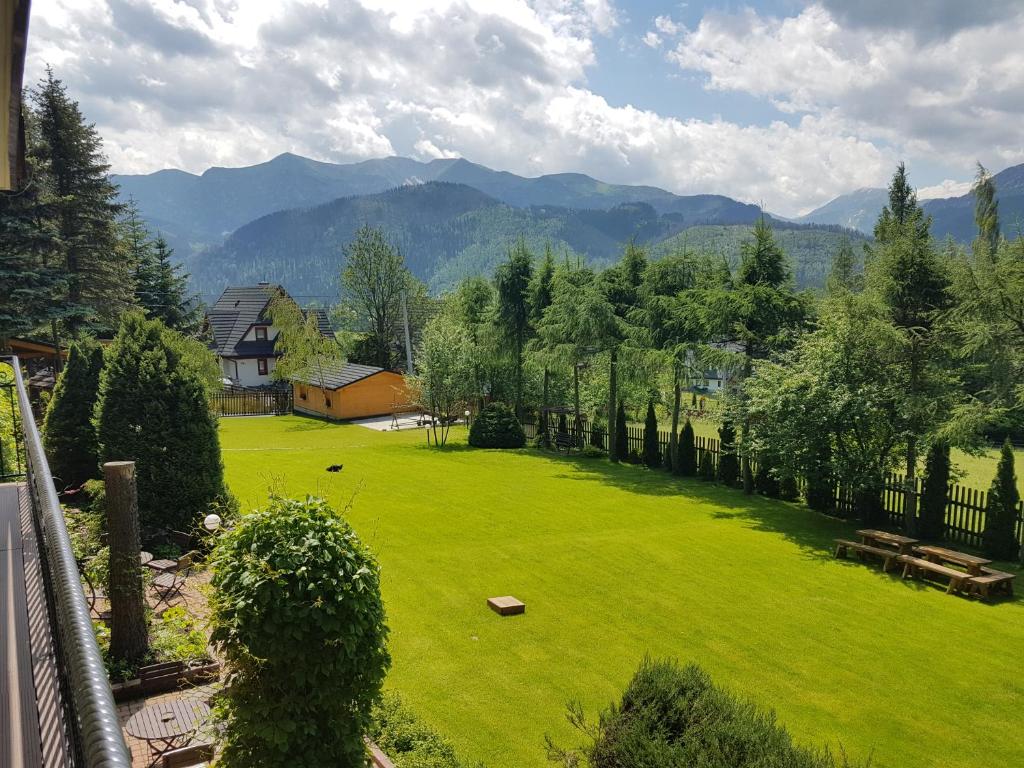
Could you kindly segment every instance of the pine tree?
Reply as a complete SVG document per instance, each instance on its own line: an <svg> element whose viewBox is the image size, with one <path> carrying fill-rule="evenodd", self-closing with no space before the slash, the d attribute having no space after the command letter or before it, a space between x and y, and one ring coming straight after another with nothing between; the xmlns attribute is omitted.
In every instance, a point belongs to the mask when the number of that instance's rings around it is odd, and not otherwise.
<svg viewBox="0 0 1024 768"><path fill-rule="evenodd" d="M924 483L921 496L920 515L917 533L921 538L935 540L943 539L945 532L945 517L950 477L950 445L940 440L932 443L926 458Z"/></svg>
<svg viewBox="0 0 1024 768"><path fill-rule="evenodd" d="M629 454L626 418L623 401L619 400L616 416L616 426L614 434L615 446L615 455L611 458L615 461L619 461L627 459Z"/></svg>
<svg viewBox="0 0 1024 768"><path fill-rule="evenodd" d="M102 154L100 138L93 125L86 123L77 103L68 96L65 86L49 69L46 76L31 93L40 140L35 150L35 162L52 197L52 217L59 241L60 266L64 274L66 291L59 299L64 308L62 324L65 332L71 336L87 325L105 328L113 327L119 314L131 305L133 297L131 266L124 257L117 235L117 219L121 206L116 201L117 189L107 176L109 168Z"/></svg>
<svg viewBox="0 0 1024 768"><path fill-rule="evenodd" d="M1016 560L1020 552L1020 546L1016 534L1016 524L1020 499L1014 465L1014 453L1012 444L1008 437L1003 445L995 477L989 491L986 513L986 523L983 535L983 547L986 554L994 559L1008 561Z"/></svg>
<svg viewBox="0 0 1024 768"><path fill-rule="evenodd" d="M645 422L643 439L644 443L643 461L646 466L653 469L661 466L661 459L658 432L658 425L654 407L653 401L649 401Z"/></svg>
<svg viewBox="0 0 1024 768"><path fill-rule="evenodd" d="M143 525L188 530L209 511L211 504L226 498L216 421L209 407L207 385L197 373L194 365L181 357L186 345L159 321L146 320L139 312L126 314L106 358L94 415L101 461L131 460L136 462L140 519Z"/></svg>
<svg viewBox="0 0 1024 768"><path fill-rule="evenodd" d="M512 362L514 367L514 411L517 418L522 418L522 405L523 391L522 376L524 361L523 355L531 330L530 319L530 290L533 273L533 256L527 248L524 239L520 238L510 251L507 260L496 269L494 278L497 298L495 320L499 334L505 339L511 349Z"/></svg>
<svg viewBox="0 0 1024 768"><path fill-rule="evenodd" d="M722 422L719 429L720 443L720 448L718 470L718 480L723 484L731 487L737 484L739 477L739 465L735 442L736 438L735 429L731 421L727 419Z"/></svg>
<svg viewBox="0 0 1024 768"><path fill-rule="evenodd" d="M834 295L846 291L854 292L860 290L862 281L860 276L855 273L855 258L853 249L848 237L844 237L833 259L830 274L827 281L827 291Z"/></svg>
<svg viewBox="0 0 1024 768"><path fill-rule="evenodd" d="M714 481L716 474L713 458L711 451L707 449L702 449L700 453L699 472L699 477L705 481Z"/></svg>
<svg viewBox="0 0 1024 768"><path fill-rule="evenodd" d="M53 203L37 159L39 141L38 125L30 109L22 108L26 130L28 181L17 193L0 194L0 294L0 350L6 350L8 339L30 332L61 317L64 311L57 301L65 289L64 273L59 267L58 234L53 219Z"/></svg>
<svg viewBox="0 0 1024 768"><path fill-rule="evenodd" d="M697 467L697 461L694 430L688 417L684 422L679 438L678 447L679 465L676 469L677 474L685 476L695 476Z"/></svg>
<svg viewBox="0 0 1024 768"><path fill-rule="evenodd" d="M44 443L51 471L63 487L78 487L87 480L99 477L99 467L96 432L92 420L103 363L102 349L94 343L84 341L71 346L66 364L56 383L44 422Z"/></svg>
<svg viewBox="0 0 1024 768"><path fill-rule="evenodd" d="M196 333L200 325L198 297L189 294L187 287L189 278L182 265L172 263L173 252L162 235L157 237L153 244L153 259L150 272L152 282L146 287L151 303L143 305L150 317L161 320L167 327L188 334Z"/></svg>

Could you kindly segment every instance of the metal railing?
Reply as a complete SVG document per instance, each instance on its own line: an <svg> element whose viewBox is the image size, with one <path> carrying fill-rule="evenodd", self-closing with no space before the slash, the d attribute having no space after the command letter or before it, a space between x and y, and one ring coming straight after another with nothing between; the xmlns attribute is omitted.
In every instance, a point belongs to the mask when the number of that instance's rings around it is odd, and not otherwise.
<svg viewBox="0 0 1024 768"><path fill-rule="evenodd" d="M47 601L59 655L58 663L65 702L67 735L75 764L92 768L131 768L131 759L123 737L103 660L97 643L66 526L16 357L0 358L11 365L19 408L25 458L26 480L31 493L34 522L39 536Z"/></svg>

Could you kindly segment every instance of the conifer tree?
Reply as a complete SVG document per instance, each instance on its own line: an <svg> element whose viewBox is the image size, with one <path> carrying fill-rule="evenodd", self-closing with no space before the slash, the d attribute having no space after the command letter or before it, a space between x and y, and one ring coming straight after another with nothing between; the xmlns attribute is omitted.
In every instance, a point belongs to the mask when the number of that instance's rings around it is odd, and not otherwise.
<svg viewBox="0 0 1024 768"><path fill-rule="evenodd" d="M623 400L619 400L618 407L616 413L616 426L614 432L615 452L610 458L614 461L620 461L628 458L629 453L628 446L628 438L626 424L626 417Z"/></svg>
<svg viewBox="0 0 1024 768"><path fill-rule="evenodd" d="M702 480L709 481L713 481L716 474L712 454L710 450L706 449L702 449L700 453L699 472L699 476Z"/></svg>
<svg viewBox="0 0 1024 768"><path fill-rule="evenodd" d="M985 256L989 259L995 259L1000 239L1000 227L998 211L998 203L994 179L984 166L979 162L977 168L977 175L972 189L975 199L975 221L978 231L977 244L984 248Z"/></svg>
<svg viewBox="0 0 1024 768"><path fill-rule="evenodd" d="M44 423L44 444L51 470L63 487L77 487L86 481L99 477L99 466L96 433L92 420L103 362L102 349L93 342L83 341L71 346L66 364L55 385Z"/></svg>
<svg viewBox="0 0 1024 768"><path fill-rule="evenodd" d="M950 477L950 445L944 441L938 440L931 445L926 459L924 483L922 491L919 526L917 533L921 538L936 540L943 538L945 533L945 517Z"/></svg>
<svg viewBox="0 0 1024 768"><path fill-rule="evenodd" d="M70 98L63 83L48 69L46 76L31 93L40 140L35 149L35 161L52 197L52 219L58 235L60 266L64 274L64 291L57 301L63 306L62 326L66 335L74 335L86 325L111 329L116 323L116 319L133 301L131 266L123 254L117 235L117 217L122 206L116 201L117 189L108 178L109 167L102 154L100 138L93 125L86 123L77 103Z"/></svg>
<svg viewBox="0 0 1024 768"><path fill-rule="evenodd" d="M66 290L65 276L60 266L58 233L54 220L53 200L43 177L38 158L40 141L37 123L31 110L23 109L26 130L28 181L17 193L0 194L0 297L0 350L6 349L8 339L32 331L42 325L48 325L62 316L64 308L57 302Z"/></svg>
<svg viewBox="0 0 1024 768"><path fill-rule="evenodd" d="M181 358L186 347L160 321L146 320L139 312L126 314L106 358L94 415L101 461L131 460L136 462L140 521L144 525L188 530L209 511L211 505L226 498L216 421L209 408L207 383L202 380L194 364Z"/></svg>
<svg viewBox="0 0 1024 768"><path fill-rule="evenodd" d="M731 421L725 418L719 429L720 445L718 472L718 480L723 484L731 487L737 484L739 477L739 465L735 443L736 438L735 429Z"/></svg>
<svg viewBox="0 0 1024 768"><path fill-rule="evenodd" d="M153 305L147 307L150 316L161 321L169 328L188 334L195 333L200 325L200 305L196 296L189 294L187 286L189 278L182 265L172 263L173 252L162 235L158 235L153 245L152 283L149 288L149 293L155 300Z"/></svg>
<svg viewBox="0 0 1024 768"><path fill-rule="evenodd" d="M649 401L645 420L644 433L644 443L643 460L645 465L650 468L656 468L661 466L661 459L658 432L658 425L654 407L653 401Z"/></svg>
<svg viewBox="0 0 1024 768"><path fill-rule="evenodd" d="M697 467L697 462L694 429L688 417L684 422L678 441L678 451L679 461L676 470L677 474L685 476L691 476L695 475Z"/></svg>
<svg viewBox="0 0 1024 768"><path fill-rule="evenodd" d="M855 291L860 290L862 281L861 277L855 273L855 256L849 238L844 237L833 259L830 273L827 282L827 289L830 294L834 294L844 291Z"/></svg>
<svg viewBox="0 0 1024 768"><path fill-rule="evenodd" d="M983 547L986 554L994 559L1009 561L1016 560L1020 553L1020 544L1016 535L1016 524L1020 499L1014 465L1014 453L1012 444L1008 437L1002 447L996 474L989 491L986 513L986 523L983 535Z"/></svg>

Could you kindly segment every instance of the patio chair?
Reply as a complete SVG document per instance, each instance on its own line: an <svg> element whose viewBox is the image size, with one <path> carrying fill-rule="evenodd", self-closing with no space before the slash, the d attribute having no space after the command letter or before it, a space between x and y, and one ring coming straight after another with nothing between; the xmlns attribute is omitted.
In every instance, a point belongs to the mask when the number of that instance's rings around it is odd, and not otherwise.
<svg viewBox="0 0 1024 768"><path fill-rule="evenodd" d="M194 553L190 552L179 558L174 568L155 576L152 582L152 587L158 598L154 610L161 605L170 606L170 601L178 596L185 600L182 590L192 569Z"/></svg>
<svg viewBox="0 0 1024 768"><path fill-rule="evenodd" d="M172 750L163 754L161 762L161 768L192 768L205 765L214 758L215 750L213 744L201 743Z"/></svg>

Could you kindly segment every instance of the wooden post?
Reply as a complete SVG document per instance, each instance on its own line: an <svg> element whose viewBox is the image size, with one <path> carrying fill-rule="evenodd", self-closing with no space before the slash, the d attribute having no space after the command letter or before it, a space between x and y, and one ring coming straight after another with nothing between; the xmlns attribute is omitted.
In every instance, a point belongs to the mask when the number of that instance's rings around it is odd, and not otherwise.
<svg viewBox="0 0 1024 768"><path fill-rule="evenodd" d="M111 612L110 654L112 659L135 664L144 658L148 650L148 632L145 610L145 600L140 561L140 539L135 462L121 461L102 464L106 493L108 541L110 550L108 590Z"/></svg>

